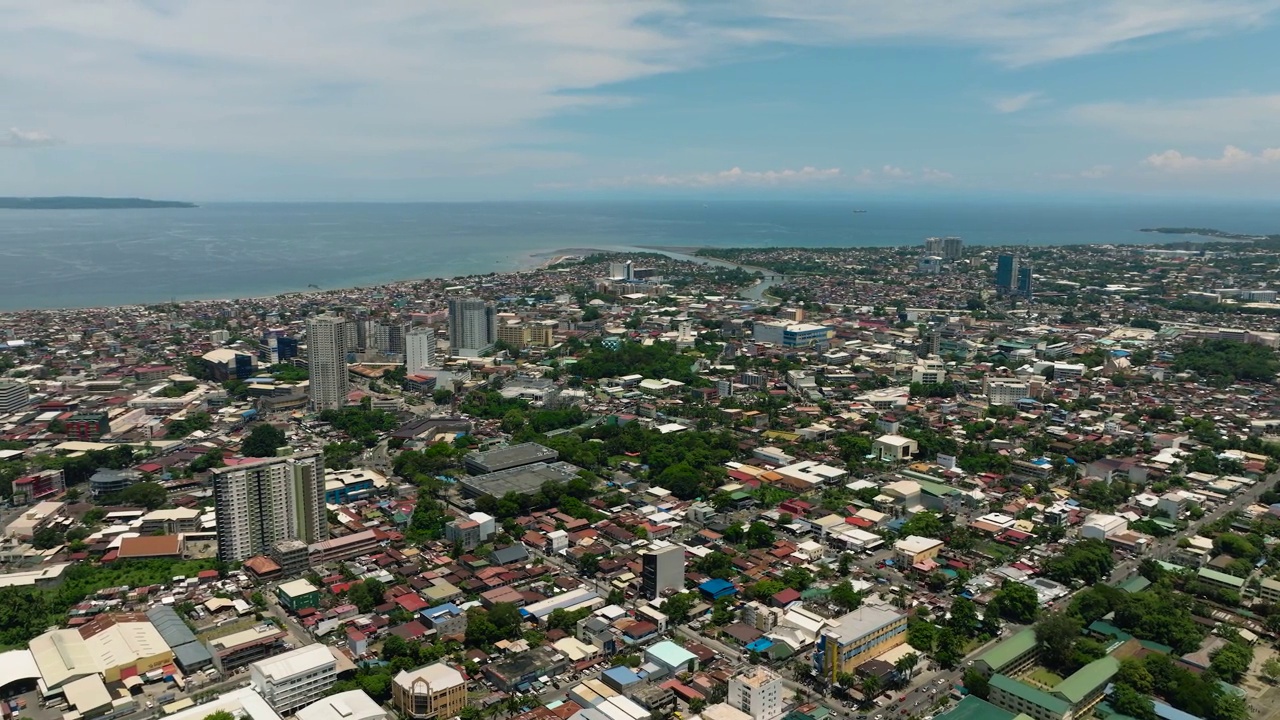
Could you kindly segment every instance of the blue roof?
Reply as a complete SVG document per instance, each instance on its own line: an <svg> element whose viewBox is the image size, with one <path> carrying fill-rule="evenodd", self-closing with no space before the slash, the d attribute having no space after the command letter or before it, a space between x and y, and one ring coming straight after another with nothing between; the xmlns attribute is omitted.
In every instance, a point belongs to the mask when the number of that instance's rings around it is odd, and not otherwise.
<svg viewBox="0 0 1280 720"><path fill-rule="evenodd" d="M620 666L607 669L602 674L611 681L620 686L626 686L640 682L640 678L637 674L627 667Z"/></svg>
<svg viewBox="0 0 1280 720"><path fill-rule="evenodd" d="M700 591L709 595L716 596L724 594L730 594L736 592L736 589L731 582L721 579L712 579L704 582L699 586Z"/></svg>
<svg viewBox="0 0 1280 720"><path fill-rule="evenodd" d="M747 650L753 651L759 653L765 652L767 650L773 645L773 641L767 638L762 637L745 646Z"/></svg>

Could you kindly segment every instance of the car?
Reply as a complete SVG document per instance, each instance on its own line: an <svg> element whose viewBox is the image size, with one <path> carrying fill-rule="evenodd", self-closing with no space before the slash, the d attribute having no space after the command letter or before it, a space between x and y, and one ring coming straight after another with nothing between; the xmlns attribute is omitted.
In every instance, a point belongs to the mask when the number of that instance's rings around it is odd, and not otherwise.
<svg viewBox="0 0 1280 720"><path fill-rule="evenodd" d="M903 702L906 700L906 696L904 695L900 696L899 696L898 700L899 702Z"/></svg>

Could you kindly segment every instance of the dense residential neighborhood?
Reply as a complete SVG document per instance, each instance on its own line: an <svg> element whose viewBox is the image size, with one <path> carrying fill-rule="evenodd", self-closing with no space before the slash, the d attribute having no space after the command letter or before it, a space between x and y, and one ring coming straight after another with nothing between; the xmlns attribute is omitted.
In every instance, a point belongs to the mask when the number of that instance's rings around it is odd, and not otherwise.
<svg viewBox="0 0 1280 720"><path fill-rule="evenodd" d="M567 253L538 270L245 300L13 313L0 317L0 495L5 498L0 564L0 688L5 716L95 718L385 719L648 720L994 719L1243 720L1280 713L1280 410L1275 253L1259 243L1205 243L1135 247L968 248L957 238L928 238L922 248L749 249L687 255Z"/></svg>

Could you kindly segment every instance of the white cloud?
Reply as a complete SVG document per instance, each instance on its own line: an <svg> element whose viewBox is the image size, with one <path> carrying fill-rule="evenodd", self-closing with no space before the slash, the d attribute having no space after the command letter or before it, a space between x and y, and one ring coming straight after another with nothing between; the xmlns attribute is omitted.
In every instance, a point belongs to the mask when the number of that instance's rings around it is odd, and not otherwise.
<svg viewBox="0 0 1280 720"><path fill-rule="evenodd" d="M1280 94L1227 96L1165 102L1159 101L1096 103L1076 106L1068 111L1068 118L1079 123L1100 127L1137 138L1175 143L1199 143L1227 137L1243 142L1267 143L1280 135Z"/></svg>
<svg viewBox="0 0 1280 720"><path fill-rule="evenodd" d="M15 127L11 127L6 131L0 131L0 147L21 148L47 146L60 144L60 139L42 131L25 131Z"/></svg>
<svg viewBox="0 0 1280 720"><path fill-rule="evenodd" d="M1005 97L995 99L992 103L993 108L1000 113L1007 114L1019 112L1029 107L1044 96L1039 92L1027 92L1021 94Z"/></svg>
<svg viewBox="0 0 1280 720"><path fill-rule="evenodd" d="M834 181L842 176L839 168L820 169L808 165L797 170L792 169L757 171L745 171L736 166L730 169L716 172L685 174L638 175L614 179L597 180L593 184L600 187L639 186L707 188L734 186L785 186Z"/></svg>
<svg viewBox="0 0 1280 720"><path fill-rule="evenodd" d="M1031 3L1020 0L920 0L895 2L834 0L753 0L745 5L764 17L783 22L782 26L766 24L762 31L790 41L813 43L838 41L890 39L981 47L998 61L1015 67L1122 49L1137 42L1184 36L1199 36L1258 26L1280 5L1276 0L1041 0Z"/></svg>
<svg viewBox="0 0 1280 720"><path fill-rule="evenodd" d="M368 4L331 0L191 0L181 3L77 3L0 0L0 65L7 105L27 112L6 122L55 129L80 147L128 154L149 149L148 162L176 151L211 154L231 167L245 158L294 164L315 175L402 177L495 173L574 162L576 137L547 130L544 120L565 114L622 108L633 99L614 89L621 83L740 59L772 46L882 44L973 47L1000 64L1019 66L1124 49L1137 41L1224 32L1257 26L1280 5L1280 0L910 0L613 0L485 0L376 0Z"/></svg>
<svg viewBox="0 0 1280 720"><path fill-rule="evenodd" d="M1229 144L1224 149L1221 156L1204 158L1185 154L1173 149L1151 155L1144 160L1144 164L1155 169L1171 173L1209 171L1218 172L1233 172L1246 171L1274 165L1280 166L1280 148L1265 148L1255 154Z"/></svg>

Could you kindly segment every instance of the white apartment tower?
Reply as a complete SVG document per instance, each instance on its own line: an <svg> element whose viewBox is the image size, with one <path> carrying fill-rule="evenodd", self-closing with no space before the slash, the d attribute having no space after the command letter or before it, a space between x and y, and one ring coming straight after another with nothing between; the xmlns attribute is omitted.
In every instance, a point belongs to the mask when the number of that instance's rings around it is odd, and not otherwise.
<svg viewBox="0 0 1280 720"><path fill-rule="evenodd" d="M427 367L437 367L437 348L435 332L429 328L416 328L406 334L405 339L406 371L410 374Z"/></svg>
<svg viewBox="0 0 1280 720"><path fill-rule="evenodd" d="M0 413L8 413L15 412L24 408L30 403L28 387L25 383L18 381L0 381Z"/></svg>
<svg viewBox="0 0 1280 720"><path fill-rule="evenodd" d="M784 688L782 678L777 674L762 666L750 666L740 671L730 679L726 702L736 708L750 715L753 720L774 720L784 714Z"/></svg>
<svg viewBox="0 0 1280 720"><path fill-rule="evenodd" d="M237 465L212 470L216 509L219 558L227 562L239 562L258 554L268 554L275 543L288 539L300 540L309 544L328 539L328 529L325 504L325 475L323 454L316 449L284 457L259 459Z"/></svg>
<svg viewBox="0 0 1280 720"><path fill-rule="evenodd" d="M307 319L307 339L310 407L314 411L343 408L349 389L349 379L346 359L348 323L342 316L324 314Z"/></svg>
<svg viewBox="0 0 1280 720"><path fill-rule="evenodd" d="M683 590L685 583L685 563L684 548L679 545L672 545L645 553L642 556L642 593L646 598L657 599L666 590Z"/></svg>
<svg viewBox="0 0 1280 720"><path fill-rule="evenodd" d="M493 305L475 297L449 298L449 336L452 354L467 357L476 357L491 349L497 339L496 311Z"/></svg>

